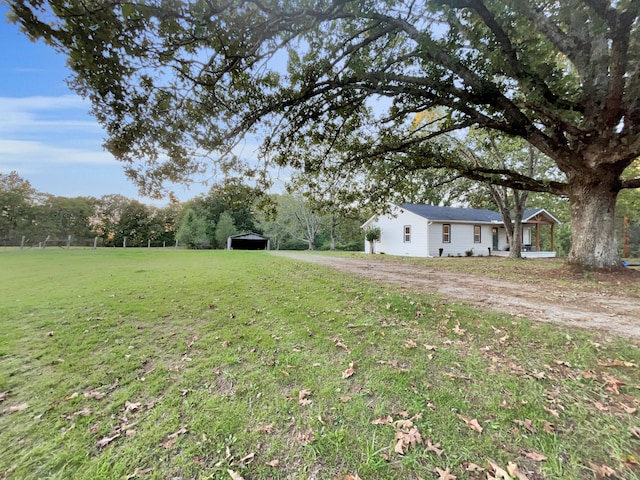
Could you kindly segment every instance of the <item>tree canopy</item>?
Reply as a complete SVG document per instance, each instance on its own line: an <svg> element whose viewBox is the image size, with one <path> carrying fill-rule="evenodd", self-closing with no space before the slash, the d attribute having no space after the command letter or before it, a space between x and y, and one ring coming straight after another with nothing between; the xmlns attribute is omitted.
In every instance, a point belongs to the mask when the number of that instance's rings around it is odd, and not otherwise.
<svg viewBox="0 0 640 480"><path fill-rule="evenodd" d="M339 171L356 174L363 167L384 177L436 167L450 168L468 177L526 190L567 196L571 202L572 236L570 262L591 268L611 267L619 262L613 220L618 191L640 186L640 178L623 178L623 173L640 152L640 45L637 28L640 2L633 0L438 0L415 2L380 0L179 1L145 0L129 2L10 0L11 16L31 38L41 38L68 56L75 89L92 100L94 113L107 132L106 147L125 164L126 170L145 192L160 192L164 181L185 181L212 163L225 172L244 163L231 149L248 134L262 139L264 160L311 170L325 168L326 153L337 159ZM524 139L552 159L565 178L550 180L510 170L468 164L431 140L438 135L474 125ZM406 128L415 114L438 106L442 111L436 131ZM257 174L256 165L243 165L249 174ZM310 156L309 145L325 146Z"/></svg>

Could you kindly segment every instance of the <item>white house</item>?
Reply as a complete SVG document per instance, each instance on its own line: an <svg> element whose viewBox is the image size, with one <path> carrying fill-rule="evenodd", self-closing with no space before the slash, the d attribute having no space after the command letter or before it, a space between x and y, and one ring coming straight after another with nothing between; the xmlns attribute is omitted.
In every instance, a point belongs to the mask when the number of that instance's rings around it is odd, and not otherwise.
<svg viewBox="0 0 640 480"><path fill-rule="evenodd" d="M502 216L496 212L488 210L413 204L392 205L389 214L373 216L362 225L363 229L376 226L381 229L381 237L379 241L374 242L374 253L423 257L451 256L480 255L508 255L508 244ZM527 257L555 257L554 244L554 225L561 223L544 209L529 209L524 212L522 226L523 249L522 256ZM551 225L551 251L540 252L539 225ZM369 243L365 238L364 252L371 252Z"/></svg>

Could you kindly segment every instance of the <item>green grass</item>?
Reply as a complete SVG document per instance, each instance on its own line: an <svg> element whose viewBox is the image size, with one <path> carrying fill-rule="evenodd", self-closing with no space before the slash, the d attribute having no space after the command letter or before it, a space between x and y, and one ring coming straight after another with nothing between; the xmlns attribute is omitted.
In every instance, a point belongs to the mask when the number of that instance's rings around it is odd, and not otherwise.
<svg viewBox="0 0 640 480"><path fill-rule="evenodd" d="M449 469L459 479L486 478L486 474L466 471L468 461L486 468L489 459L504 468L512 461L531 479L593 479L593 468L608 466L624 479L638 478L639 421L635 410L640 402L640 356L637 342L574 331L474 309L425 295L415 295L318 266L258 252L189 251L133 249L0 251L0 478L96 479L131 478L158 479L231 479L228 468L248 479L291 478L343 479L356 474L363 479L436 478L435 469ZM405 416L423 439L400 455L393 450ZM482 434L468 427L461 418L478 420ZM442 448L441 457L426 447L426 439ZM548 457L539 463L524 455L531 451ZM395 424L373 424L373 420L390 417ZM352 362L356 373L342 378Z"/></svg>

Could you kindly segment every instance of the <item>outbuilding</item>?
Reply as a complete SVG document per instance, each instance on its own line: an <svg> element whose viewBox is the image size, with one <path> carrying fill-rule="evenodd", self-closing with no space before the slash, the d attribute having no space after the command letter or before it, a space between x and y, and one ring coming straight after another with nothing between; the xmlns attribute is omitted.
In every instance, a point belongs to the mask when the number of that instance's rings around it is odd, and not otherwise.
<svg viewBox="0 0 640 480"><path fill-rule="evenodd" d="M270 243L269 238L262 235L250 232L248 233L230 236L227 240L227 250L270 250Z"/></svg>

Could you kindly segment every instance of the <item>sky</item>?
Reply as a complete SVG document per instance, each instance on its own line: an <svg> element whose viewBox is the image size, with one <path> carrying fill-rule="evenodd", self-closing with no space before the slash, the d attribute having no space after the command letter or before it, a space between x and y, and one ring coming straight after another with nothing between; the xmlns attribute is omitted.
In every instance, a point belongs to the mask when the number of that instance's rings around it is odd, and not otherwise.
<svg viewBox="0 0 640 480"><path fill-rule="evenodd" d="M150 204L163 205L168 203L168 199L154 200L139 196L136 186L126 177L122 166L102 145L105 135L97 121L89 114L90 104L72 91L64 81L71 76L64 57L42 42L31 42L16 26L6 21L7 7L0 3L0 173L7 174L14 170L39 192L68 197L87 196L99 197L109 194L118 194ZM207 191L209 187L196 184L188 189L179 186L174 188L176 195L182 202Z"/></svg>

